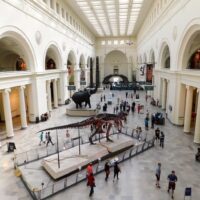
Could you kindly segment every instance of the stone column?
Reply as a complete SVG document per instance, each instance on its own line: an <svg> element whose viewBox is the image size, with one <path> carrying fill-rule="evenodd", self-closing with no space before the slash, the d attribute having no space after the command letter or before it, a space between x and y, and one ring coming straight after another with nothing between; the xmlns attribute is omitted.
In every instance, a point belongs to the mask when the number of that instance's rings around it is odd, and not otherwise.
<svg viewBox="0 0 200 200"><path fill-rule="evenodd" d="M22 129L28 128L27 127L27 121L26 110L25 97L24 92L25 86L20 86L19 89L19 97L20 103L19 101L20 105L20 109L21 125Z"/></svg>
<svg viewBox="0 0 200 200"><path fill-rule="evenodd" d="M197 110L196 113L197 114L196 117L195 129L194 138L194 142L200 144L200 89L197 90L198 96Z"/></svg>
<svg viewBox="0 0 200 200"><path fill-rule="evenodd" d="M11 112L10 99L9 92L12 90L8 89L5 89L3 92L3 105L4 109L5 121L6 127L7 137L13 137L14 135L13 129L12 116Z"/></svg>
<svg viewBox="0 0 200 200"><path fill-rule="evenodd" d="M166 79L163 79L162 82L163 83L162 86L162 109L166 109L166 94L167 86Z"/></svg>
<svg viewBox="0 0 200 200"><path fill-rule="evenodd" d="M49 80L47 80L47 98L48 110L51 111L52 111L52 105L51 92L50 83L52 82Z"/></svg>
<svg viewBox="0 0 200 200"><path fill-rule="evenodd" d="M57 79L54 79L53 82L53 88L54 102L54 108L57 108L58 106L58 97L57 84Z"/></svg>
<svg viewBox="0 0 200 200"><path fill-rule="evenodd" d="M186 86L187 91L186 96L186 104L185 109L184 124L184 132L188 133L190 132L191 122L192 107L193 97L193 87L189 86Z"/></svg>
<svg viewBox="0 0 200 200"><path fill-rule="evenodd" d="M80 69L75 69L74 72L74 80L76 88L76 90L79 90L80 88Z"/></svg>

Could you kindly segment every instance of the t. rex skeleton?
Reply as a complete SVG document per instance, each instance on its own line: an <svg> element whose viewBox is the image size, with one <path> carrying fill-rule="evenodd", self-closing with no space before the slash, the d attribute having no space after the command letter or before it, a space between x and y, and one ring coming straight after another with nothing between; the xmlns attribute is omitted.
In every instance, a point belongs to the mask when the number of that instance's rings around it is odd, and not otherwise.
<svg viewBox="0 0 200 200"><path fill-rule="evenodd" d="M122 120L125 120L127 115L128 114L124 112L120 112L117 114L105 113L97 114L96 116L92 117L89 118L80 122L69 124L66 125L49 128L40 131L47 131L59 129L63 129L78 128L85 128L83 127L94 125L95 127L95 131L89 138L90 143L93 144L92 137L97 134L99 133L103 133L103 126L105 126L107 127L106 136L107 141L112 141L109 137L109 133L112 126L113 125L114 125L118 128L119 132L121 132L122 126Z"/></svg>

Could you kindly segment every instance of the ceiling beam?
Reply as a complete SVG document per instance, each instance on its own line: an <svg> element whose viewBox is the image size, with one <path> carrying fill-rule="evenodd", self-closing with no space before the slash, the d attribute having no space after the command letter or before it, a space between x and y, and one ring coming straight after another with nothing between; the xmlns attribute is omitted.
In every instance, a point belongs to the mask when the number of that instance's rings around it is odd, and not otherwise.
<svg viewBox="0 0 200 200"><path fill-rule="evenodd" d="M107 12L109 12L107 9L106 5L105 4L104 0L101 0L102 5L104 12L104 13L106 17L106 21L110 31L110 34L113 35L112 29L111 26Z"/></svg>

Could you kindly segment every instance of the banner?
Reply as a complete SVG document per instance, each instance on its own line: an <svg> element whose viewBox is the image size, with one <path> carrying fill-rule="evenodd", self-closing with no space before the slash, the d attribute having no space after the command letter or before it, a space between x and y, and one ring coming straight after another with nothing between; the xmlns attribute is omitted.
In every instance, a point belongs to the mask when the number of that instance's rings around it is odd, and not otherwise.
<svg viewBox="0 0 200 200"><path fill-rule="evenodd" d="M152 83L153 73L153 64L147 64L146 67L146 82L151 83Z"/></svg>

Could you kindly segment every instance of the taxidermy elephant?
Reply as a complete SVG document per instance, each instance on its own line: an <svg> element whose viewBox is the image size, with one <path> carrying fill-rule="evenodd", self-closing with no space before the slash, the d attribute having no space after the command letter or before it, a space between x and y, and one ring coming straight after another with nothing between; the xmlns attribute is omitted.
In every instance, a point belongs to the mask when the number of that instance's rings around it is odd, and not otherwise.
<svg viewBox="0 0 200 200"><path fill-rule="evenodd" d="M72 97L72 99L75 103L76 104L76 108L80 107L81 109L82 107L82 103L85 102L85 108L88 104L90 109L91 107L90 100L90 96L95 93L96 93L96 89L97 91L96 87L95 89L85 89L82 91L75 92Z"/></svg>

